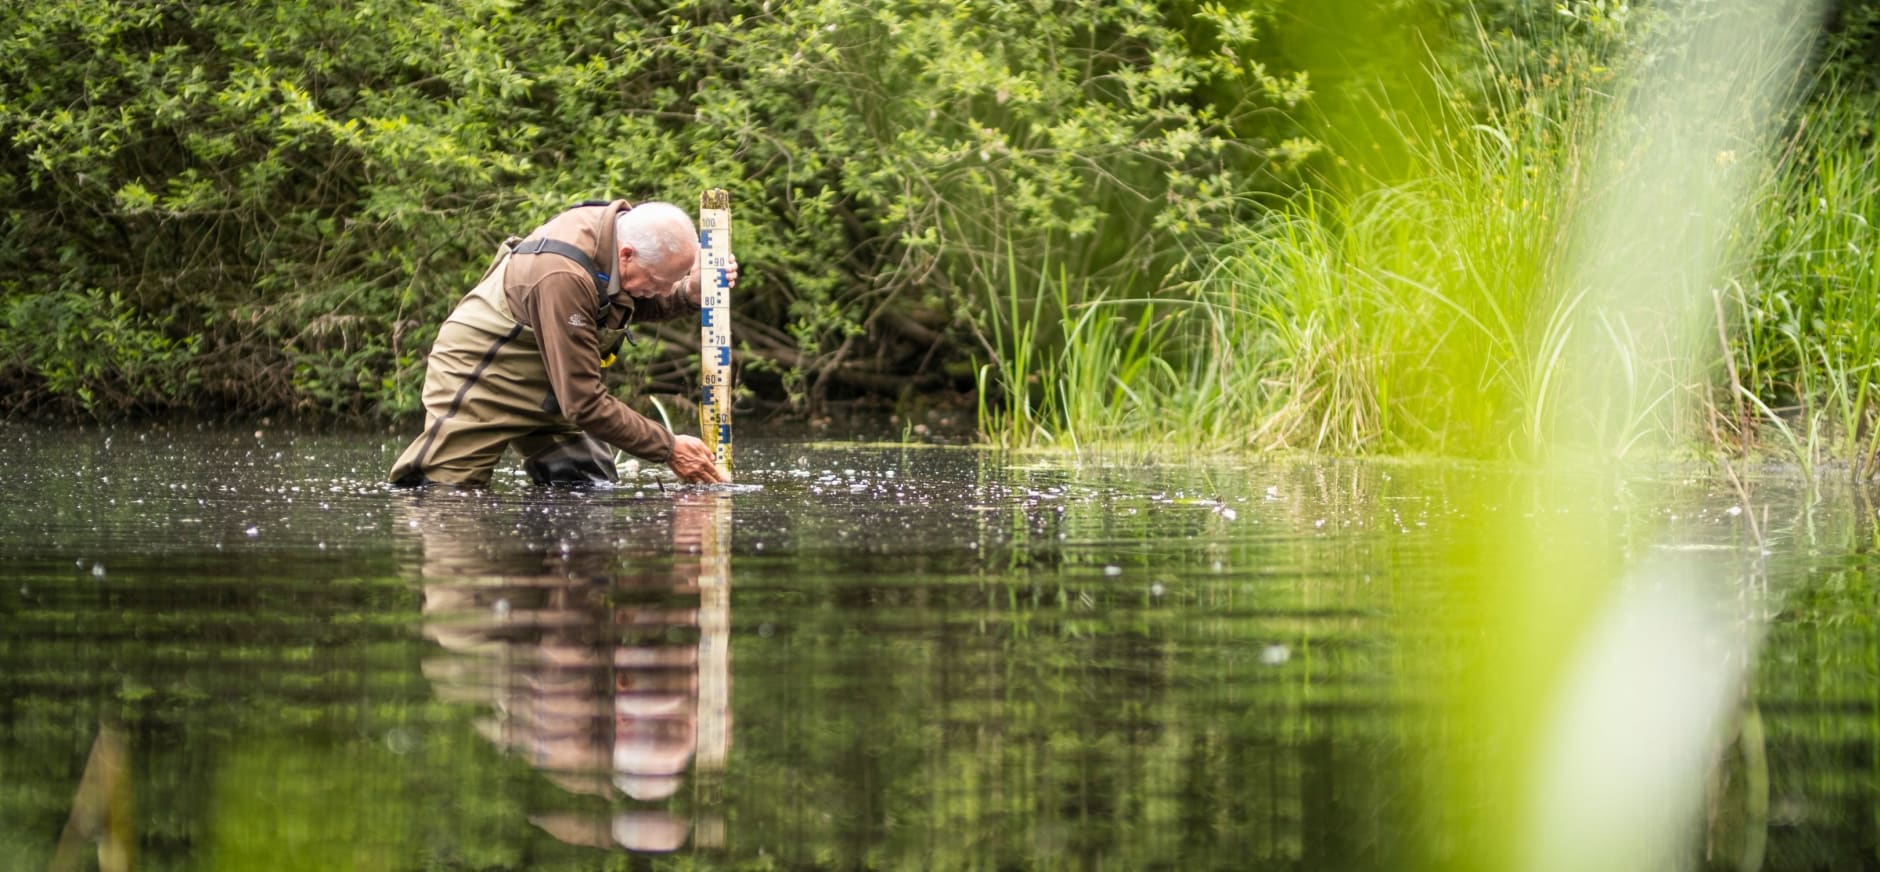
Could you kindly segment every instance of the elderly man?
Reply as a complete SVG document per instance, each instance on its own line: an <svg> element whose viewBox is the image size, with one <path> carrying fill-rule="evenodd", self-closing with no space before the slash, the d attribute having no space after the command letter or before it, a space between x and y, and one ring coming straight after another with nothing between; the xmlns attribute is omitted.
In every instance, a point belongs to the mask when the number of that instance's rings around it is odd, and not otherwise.
<svg viewBox="0 0 1880 872"><path fill-rule="evenodd" d="M587 202L559 214L519 242L508 241L479 284L459 302L440 330L428 359L424 391L426 426L395 463L389 479L404 486L433 482L475 486L486 484L505 447L514 444L530 477L538 483L601 483L615 480L614 447L642 459L666 464L685 482L720 482L728 478L699 438L675 434L637 413L607 391L601 379L603 348L632 324L695 315L700 311L702 284L697 233L688 214L669 203ZM735 262L726 276L736 283Z"/></svg>

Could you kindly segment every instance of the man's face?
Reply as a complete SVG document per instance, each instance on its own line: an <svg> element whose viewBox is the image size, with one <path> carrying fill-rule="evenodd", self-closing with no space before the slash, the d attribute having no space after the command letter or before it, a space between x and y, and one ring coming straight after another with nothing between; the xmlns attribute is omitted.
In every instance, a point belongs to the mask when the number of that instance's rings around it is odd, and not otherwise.
<svg viewBox="0 0 1880 872"><path fill-rule="evenodd" d="M696 244L689 249L677 252L665 262L656 264L642 257L631 247L621 248L619 272L621 292L634 298L645 299L668 295L677 283L688 274L696 257Z"/></svg>

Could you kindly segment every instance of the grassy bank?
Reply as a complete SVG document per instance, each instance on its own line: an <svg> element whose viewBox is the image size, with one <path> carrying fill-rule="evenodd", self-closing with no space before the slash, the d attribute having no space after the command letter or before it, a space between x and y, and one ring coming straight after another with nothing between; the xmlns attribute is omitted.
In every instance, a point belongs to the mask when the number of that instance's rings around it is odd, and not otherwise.
<svg viewBox="0 0 1880 872"><path fill-rule="evenodd" d="M1876 454L1874 368L1880 361L1875 223L1880 217L1869 95L1831 72L1758 86L1807 98L1766 119L1773 127L1762 138L1727 117L1677 132L1690 141L1715 131L1719 144L1673 168L1648 153L1651 130L1628 118L1644 101L1594 61L1524 63L1503 57L1484 90L1439 77L1431 90L1445 96L1422 130L1399 129L1412 169L1386 181L1350 171L1193 250L1156 293L1123 299L1058 272L1033 297L1005 288L983 312L1004 345L983 374L982 427L996 441L1027 445L1160 444L1207 450L1300 450L1339 453L1416 453L1519 458L1565 447L1610 459L1652 453L1773 455L1814 468L1834 462L1871 475ZM1047 343L1037 322L1063 325ZM1679 209L1724 213L1688 219ZM1615 139L1630 123L1646 132Z"/></svg>

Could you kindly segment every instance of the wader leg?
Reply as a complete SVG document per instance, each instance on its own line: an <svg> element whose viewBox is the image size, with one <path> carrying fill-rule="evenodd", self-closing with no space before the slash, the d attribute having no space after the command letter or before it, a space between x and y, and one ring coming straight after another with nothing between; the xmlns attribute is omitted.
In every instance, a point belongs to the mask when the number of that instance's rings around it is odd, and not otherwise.
<svg viewBox="0 0 1880 872"><path fill-rule="evenodd" d="M536 484L600 484L616 482L618 476L612 448L578 430L540 432L515 440L515 446L524 457L523 467Z"/></svg>
<svg viewBox="0 0 1880 872"><path fill-rule="evenodd" d="M390 477L395 484L402 486L435 483L477 487L487 485L504 449L518 433L512 428L473 425L467 422L455 421L446 423L436 439L429 428L410 445L394 467Z"/></svg>
<svg viewBox="0 0 1880 872"><path fill-rule="evenodd" d="M529 381L530 367L541 369L539 352L519 341L523 328L516 326L506 333L496 333L448 320L441 328L429 358L422 398L427 413L425 427L395 464L389 478L398 485L431 482L467 486L485 486L510 441L539 430L544 424L542 413L523 398L536 393Z"/></svg>
<svg viewBox="0 0 1880 872"><path fill-rule="evenodd" d="M480 487L488 485L505 445L501 438L492 438L486 443L471 451L463 451L465 439L453 440L451 447L459 451L448 456L434 456L431 462L421 473L428 482Z"/></svg>

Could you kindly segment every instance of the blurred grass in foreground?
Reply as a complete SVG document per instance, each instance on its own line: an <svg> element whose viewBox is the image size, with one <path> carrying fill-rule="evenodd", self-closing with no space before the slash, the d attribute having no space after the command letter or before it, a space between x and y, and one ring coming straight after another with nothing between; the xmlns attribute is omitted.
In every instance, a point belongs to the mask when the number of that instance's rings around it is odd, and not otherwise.
<svg viewBox="0 0 1880 872"><path fill-rule="evenodd" d="M1390 160L1352 162L1325 192L1299 195L1261 224L1231 230L1179 295L1120 301L1058 279L1030 310L1004 309L1016 366L982 369L982 384L1013 400L981 409L987 432L1012 444L1160 443L1167 446L1441 454L1534 461L1512 505L1505 493L1477 495L1474 530L1451 558L1475 582L1456 591L1468 605L1449 631L1473 644L1451 693L1445 753L1431 793L1447 829L1426 847L1435 868L1655 870L1695 866L1709 780L1732 735L1762 611L1739 582L1753 560L1700 563L1684 552L1641 563L1610 532L1614 461L1755 448L1765 433L1806 465L1833 451L1867 464L1876 450L1866 369L1875 360L1872 219L1875 197L1866 123L1858 114L1797 114L1822 11L1819 3L1731 1L1664 5L1616 18L1607 4L1558 4L1611 32L1605 55L1573 64L1512 62L1493 73L1486 116L1465 104L1463 84L1436 76L1430 89L1378 92ZM1061 343L1038 344L1035 324L1056 316L1064 325ZM1755 838L1746 836L1738 859L1755 861ZM1364 41L1362 30L1321 37Z"/></svg>
<svg viewBox="0 0 1880 872"><path fill-rule="evenodd" d="M1608 527L1617 479L1606 465L1629 456L1661 456L1704 434L1701 422L1718 414L1711 386L1730 329L1716 290L1753 261L1743 253L1758 240L1751 203L1770 194L1779 128L1786 117L1822 12L1815 2L1764 3L1747 0L1664 7L1626 58L1618 87L1568 124L1572 146L1541 194L1560 206L1538 252L1512 258L1515 286L1538 289L1524 301L1527 321L1481 319L1499 313L1493 283L1480 285L1481 308L1451 307L1469 325L1512 324L1436 358L1462 421L1487 425L1465 448L1514 448L1540 461L1524 510L1488 513L1457 560L1481 573L1455 634L1480 640L1456 685L1444 797L1458 812L1450 868L1551 870L1694 868L1713 839L1706 813L1722 750L1738 732L1741 702L1764 607L1751 584L1761 542L1732 561L1675 550L1651 558L1623 552ZM1473 231L1441 240L1491 264L1499 236ZM1755 866L1754 839L1743 839L1735 860ZM1449 221L1468 228L1466 201ZM1471 378L1482 388L1476 399L1465 396Z"/></svg>

